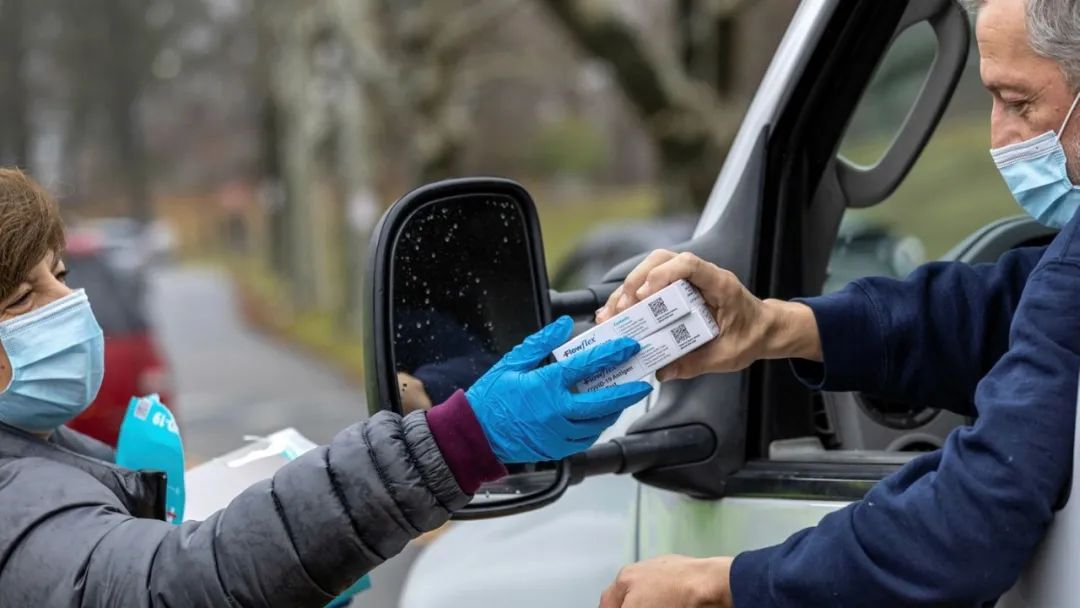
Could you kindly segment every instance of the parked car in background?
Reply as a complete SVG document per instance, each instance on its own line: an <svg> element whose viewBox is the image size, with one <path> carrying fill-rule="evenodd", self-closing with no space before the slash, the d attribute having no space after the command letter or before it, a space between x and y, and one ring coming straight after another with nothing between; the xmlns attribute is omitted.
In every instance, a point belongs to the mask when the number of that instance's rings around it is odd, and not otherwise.
<svg viewBox="0 0 1080 608"><path fill-rule="evenodd" d="M551 275L550 287L561 292L599 283L612 267L637 255L660 248L670 248L691 239L698 217L689 215L643 221L615 222L599 226L587 233ZM828 264L824 293L835 291L855 279L865 276L879 276L904 277L927 260L924 246L917 236L902 234L880 223L850 215L842 219Z"/></svg>
<svg viewBox="0 0 1080 608"><path fill-rule="evenodd" d="M150 255L146 240L147 232L142 223L129 218L99 218L79 223L79 232L96 233L101 254L105 257L109 264L119 271L132 276L141 275L149 265Z"/></svg>
<svg viewBox="0 0 1080 608"><path fill-rule="evenodd" d="M158 393L175 414L177 405L171 401L169 368L155 340L142 306L141 281L136 276L115 268L109 260L109 251L96 231L69 233L64 260L68 270L68 284L73 288L85 289L105 337L105 376L97 398L85 412L69 424L72 428L112 445L116 444L120 425L131 396Z"/></svg>
<svg viewBox="0 0 1080 608"><path fill-rule="evenodd" d="M157 266L171 263L176 257L178 236L172 226L166 220L156 220L148 225L144 232L143 241L149 266Z"/></svg>
<svg viewBox="0 0 1080 608"><path fill-rule="evenodd" d="M660 248L666 248L690 239L697 221L697 215L681 215L667 218L607 223L592 229L582 238L551 275L550 286L559 291L581 288L601 281L604 275L615 265L638 254Z"/></svg>

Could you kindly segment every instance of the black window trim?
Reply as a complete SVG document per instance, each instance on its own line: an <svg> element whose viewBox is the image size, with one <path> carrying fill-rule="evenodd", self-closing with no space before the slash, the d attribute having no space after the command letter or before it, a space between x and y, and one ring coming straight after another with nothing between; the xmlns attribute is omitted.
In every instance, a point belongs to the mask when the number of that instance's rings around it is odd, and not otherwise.
<svg viewBox="0 0 1080 608"><path fill-rule="evenodd" d="M765 180L757 269L752 288L760 297L790 298L816 292L824 281L825 266L845 205L836 173L837 153L848 122L881 59L903 27L899 28L907 3L846 0L837 9L791 98L790 112L785 112L771 133ZM783 437L785 429L778 426L793 418L813 435L813 393L798 383L784 360L757 363L751 370L745 465L726 480L725 496L811 499L841 501L859 500L877 482L898 470L903 465L813 461L797 462L768 460L768 447L774 437ZM833 193L834 205L820 203ZM825 233L832 235L829 239L807 238Z"/></svg>

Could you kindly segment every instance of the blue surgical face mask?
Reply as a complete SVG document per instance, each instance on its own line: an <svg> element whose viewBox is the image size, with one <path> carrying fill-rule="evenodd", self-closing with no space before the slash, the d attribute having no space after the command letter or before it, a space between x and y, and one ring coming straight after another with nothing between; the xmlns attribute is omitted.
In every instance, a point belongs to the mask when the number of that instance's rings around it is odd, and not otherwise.
<svg viewBox="0 0 1080 608"><path fill-rule="evenodd" d="M1017 202L1034 219L1047 226L1060 229L1066 225L1080 206L1080 189L1073 185L1068 176L1065 151L1061 143L1061 137L1080 99L1077 95L1058 132L1049 131L1029 140L991 150L991 154L995 163Z"/></svg>
<svg viewBox="0 0 1080 608"><path fill-rule="evenodd" d="M102 331L93 314L85 292L80 290L31 312L0 323L0 340L11 364L12 380L0 395L0 422L31 432L48 432L71 420L86 409L96 396L102 381L104 369L104 344Z"/></svg>

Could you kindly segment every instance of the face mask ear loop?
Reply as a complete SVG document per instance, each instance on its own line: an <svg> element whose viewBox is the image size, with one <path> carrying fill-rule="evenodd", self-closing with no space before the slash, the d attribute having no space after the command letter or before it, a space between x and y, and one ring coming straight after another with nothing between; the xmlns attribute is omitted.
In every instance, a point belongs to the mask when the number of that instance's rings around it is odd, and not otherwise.
<svg viewBox="0 0 1080 608"><path fill-rule="evenodd" d="M1074 99L1066 116L1057 134L1057 138L1060 143L1060 141L1065 129L1069 122L1072 116L1075 109L1080 101L1080 93L1078 93Z"/></svg>

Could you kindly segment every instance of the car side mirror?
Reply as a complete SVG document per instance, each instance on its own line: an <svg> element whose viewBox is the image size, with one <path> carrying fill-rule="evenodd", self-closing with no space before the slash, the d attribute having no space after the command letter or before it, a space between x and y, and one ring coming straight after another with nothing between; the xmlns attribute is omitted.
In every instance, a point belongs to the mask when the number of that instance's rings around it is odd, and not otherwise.
<svg viewBox="0 0 1080 608"><path fill-rule="evenodd" d="M364 308L364 352L368 403L371 413L385 409L404 414L445 401L455 390L468 388L506 352L552 320L551 307L539 225L533 201L524 188L512 181L492 178L464 178L433 183L408 193L389 208L376 228L371 242ZM482 487L470 505L456 515L458 519L492 517L534 509L556 500L569 484L569 471L565 463L542 463L534 465L514 465L508 478Z"/></svg>

